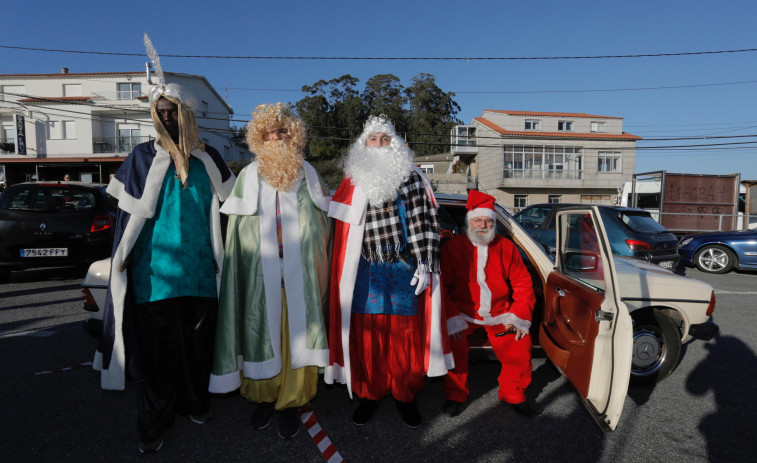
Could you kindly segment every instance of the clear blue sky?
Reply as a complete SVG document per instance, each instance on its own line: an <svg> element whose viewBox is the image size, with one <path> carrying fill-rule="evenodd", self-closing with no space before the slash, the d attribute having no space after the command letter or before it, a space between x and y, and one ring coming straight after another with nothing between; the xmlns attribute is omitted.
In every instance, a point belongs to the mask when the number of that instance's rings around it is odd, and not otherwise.
<svg viewBox="0 0 757 463"><path fill-rule="evenodd" d="M309 1L119 2L89 1L66 2L29 0L11 2L2 9L6 27L0 45L53 49L131 53L143 53L142 34L147 31L160 54L248 56L409 57L552 57L676 53L757 48L757 3L750 1L551 1L396 1L373 2ZM484 109L578 112L623 117L625 131L647 138L638 146L703 144L757 141L757 137L714 139L708 137L757 134L757 114L754 109L757 84L757 52L706 55L588 60L451 61L229 60L164 57L164 70L205 75L235 110L235 119L247 120L255 104L279 101L295 102L304 95L298 89L321 79L327 80L348 73L360 79L360 86L374 74L393 73L408 87L412 77L422 72L434 74L442 90L456 92L460 119L467 123ZM663 169L673 172L721 174L742 173L742 179L757 179L757 143L693 150L638 150L636 173ZM144 69L145 57L96 55L0 49L0 73L56 73L64 66L75 72L134 71ZM700 137L700 140L657 141L653 138ZM684 86L656 90L582 91Z"/></svg>

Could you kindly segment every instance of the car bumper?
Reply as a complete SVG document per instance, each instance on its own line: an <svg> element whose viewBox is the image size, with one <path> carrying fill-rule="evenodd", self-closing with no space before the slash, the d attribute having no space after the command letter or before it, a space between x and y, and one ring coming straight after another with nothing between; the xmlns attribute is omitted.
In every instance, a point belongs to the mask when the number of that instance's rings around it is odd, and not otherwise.
<svg viewBox="0 0 757 463"><path fill-rule="evenodd" d="M702 340L708 340L715 336L715 335L719 333L719 326L712 321L708 321L700 324L694 324L690 325L688 333L691 337Z"/></svg>

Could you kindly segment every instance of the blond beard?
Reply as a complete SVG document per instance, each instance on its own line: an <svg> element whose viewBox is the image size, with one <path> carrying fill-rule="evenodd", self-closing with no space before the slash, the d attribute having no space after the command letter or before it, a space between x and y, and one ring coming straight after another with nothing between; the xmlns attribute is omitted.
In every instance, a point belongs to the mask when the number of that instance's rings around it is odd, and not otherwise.
<svg viewBox="0 0 757 463"><path fill-rule="evenodd" d="M263 146L257 154L258 170L263 179L278 191L287 191L295 183L299 176L299 169L302 164L303 160L302 154L287 140L273 140L263 142Z"/></svg>
<svg viewBox="0 0 757 463"><path fill-rule="evenodd" d="M351 178L353 184L361 188L365 194L371 206L379 206L388 201L396 198L397 190L409 176L413 169L412 154L408 148L406 152L396 150L393 146L379 147L366 147L353 145L348 154L345 164L345 174Z"/></svg>
<svg viewBox="0 0 757 463"><path fill-rule="evenodd" d="M495 235L495 227L490 228L484 233L480 233L472 227L470 223L466 223L466 234L471 242L475 245L482 246L488 246L492 242Z"/></svg>

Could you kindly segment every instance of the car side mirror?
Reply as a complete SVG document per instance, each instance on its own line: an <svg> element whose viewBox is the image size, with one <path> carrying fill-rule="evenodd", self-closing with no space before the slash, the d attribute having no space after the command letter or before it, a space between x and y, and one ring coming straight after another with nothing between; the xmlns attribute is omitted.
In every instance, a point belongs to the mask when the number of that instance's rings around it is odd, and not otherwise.
<svg viewBox="0 0 757 463"><path fill-rule="evenodd" d="M563 256L563 260L565 263L565 268L568 270L580 272L589 272L597 270L599 260L597 255L593 254L587 254L583 252L567 251Z"/></svg>

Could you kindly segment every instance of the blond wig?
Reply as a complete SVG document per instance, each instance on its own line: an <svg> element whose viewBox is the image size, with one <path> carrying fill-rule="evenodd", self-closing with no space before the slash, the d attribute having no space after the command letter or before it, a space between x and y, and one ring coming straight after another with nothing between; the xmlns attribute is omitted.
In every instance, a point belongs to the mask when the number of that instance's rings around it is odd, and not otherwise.
<svg viewBox="0 0 757 463"><path fill-rule="evenodd" d="M279 102L275 104L264 104L258 105L252 113L252 120L248 123L246 139L249 147L252 152L257 154L264 149L264 140L265 134L274 130L282 128L286 128L291 140L292 146L301 153L304 150L306 142L306 131L305 126L300 117L296 115L293 108L288 104Z"/></svg>
<svg viewBox="0 0 757 463"><path fill-rule="evenodd" d="M154 99L151 106L151 114L153 122L157 132L157 143L169 152L173 160L177 172L176 176L180 181L185 189L189 172L189 160L191 151L196 148L204 150L204 144L200 141L199 136L198 126L193 112L178 100L164 94L159 98ZM176 145L157 114L156 105L160 98L164 98L177 105L178 109L179 141L179 146Z"/></svg>

